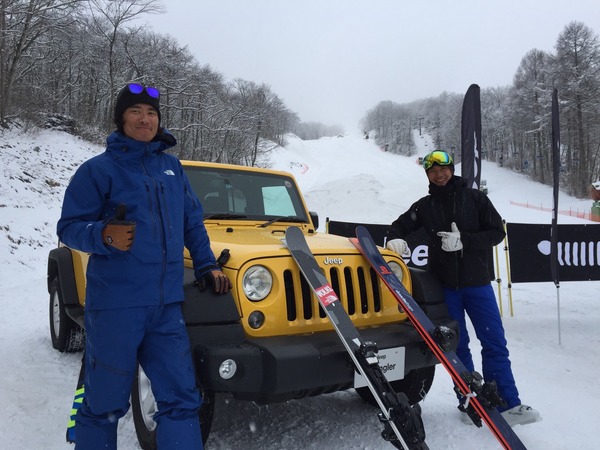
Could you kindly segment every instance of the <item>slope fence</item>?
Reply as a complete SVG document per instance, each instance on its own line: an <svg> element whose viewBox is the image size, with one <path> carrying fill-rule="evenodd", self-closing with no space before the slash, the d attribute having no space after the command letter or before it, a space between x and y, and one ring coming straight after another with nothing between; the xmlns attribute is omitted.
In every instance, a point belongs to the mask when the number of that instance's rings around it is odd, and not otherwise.
<svg viewBox="0 0 600 450"><path fill-rule="evenodd" d="M568 209L570 210L559 210L558 213L562 215L570 216L592 221L596 222L600 222L600 215L594 214L590 211L583 211ZM551 212L553 208L544 207L541 205L536 205L528 203L521 203L515 202L511 200L509 204L513 205L541 211Z"/></svg>

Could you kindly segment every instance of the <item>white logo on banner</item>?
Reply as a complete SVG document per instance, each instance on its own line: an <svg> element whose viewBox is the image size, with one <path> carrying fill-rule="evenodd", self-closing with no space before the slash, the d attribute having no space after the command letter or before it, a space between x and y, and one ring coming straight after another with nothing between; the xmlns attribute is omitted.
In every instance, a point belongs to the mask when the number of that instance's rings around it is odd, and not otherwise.
<svg viewBox="0 0 600 450"><path fill-rule="evenodd" d="M596 265L600 266L600 242L557 242L557 258L560 266L592 266ZM549 240L544 240L538 243L538 250L544 255L548 256L551 252L551 244Z"/></svg>

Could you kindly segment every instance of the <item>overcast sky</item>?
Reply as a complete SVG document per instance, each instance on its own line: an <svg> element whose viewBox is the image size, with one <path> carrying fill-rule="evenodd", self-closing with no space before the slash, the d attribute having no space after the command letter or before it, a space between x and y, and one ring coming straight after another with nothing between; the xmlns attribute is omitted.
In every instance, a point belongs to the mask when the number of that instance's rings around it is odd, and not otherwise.
<svg viewBox="0 0 600 450"><path fill-rule="evenodd" d="M436 96L444 92L464 93L472 82L484 88L510 85L522 57L533 48L553 52L558 36L570 21L581 21L600 34L600 3L596 0L410 0L163 0L167 12L159 16L147 16L143 19L155 32L174 36L180 44L187 45L200 64L208 64L228 80L240 78L269 86L302 121L318 121L330 125L338 124L354 132L361 117L383 99L401 103Z"/></svg>

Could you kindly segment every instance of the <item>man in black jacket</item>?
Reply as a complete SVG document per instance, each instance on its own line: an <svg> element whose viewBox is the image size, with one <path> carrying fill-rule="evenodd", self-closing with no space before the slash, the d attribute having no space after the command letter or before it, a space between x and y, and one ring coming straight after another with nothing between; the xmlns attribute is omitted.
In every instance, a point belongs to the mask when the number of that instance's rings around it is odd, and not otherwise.
<svg viewBox="0 0 600 450"><path fill-rule="evenodd" d="M428 270L436 275L442 284L450 316L460 324L460 336L457 351L458 356L470 371L475 370L469 346L469 338L466 326L465 311L469 316L482 347L483 376L486 381L494 380L497 384L499 393L507 404L502 413L510 425L532 423L541 420L539 413L531 407L521 404L512 371L502 321L490 281L493 276L493 268L488 263L490 250L505 238L502 219L487 196L478 190L467 187L462 178L454 175L454 167L452 159L445 151L434 151L423 158L423 165L429 180L429 194L416 202L392 224L388 232L387 248L401 255L411 252L403 238L422 227L429 236Z"/></svg>

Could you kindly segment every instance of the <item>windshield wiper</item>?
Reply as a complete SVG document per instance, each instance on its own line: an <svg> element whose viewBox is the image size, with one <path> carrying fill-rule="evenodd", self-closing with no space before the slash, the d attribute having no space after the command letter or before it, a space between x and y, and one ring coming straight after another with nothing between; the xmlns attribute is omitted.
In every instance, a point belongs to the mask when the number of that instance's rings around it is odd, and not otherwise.
<svg viewBox="0 0 600 450"><path fill-rule="evenodd" d="M203 220L212 219L235 219L248 218L246 217L248 216L239 214L223 213L217 213L215 214L210 214L205 216Z"/></svg>
<svg viewBox="0 0 600 450"><path fill-rule="evenodd" d="M258 226L261 227L267 227L276 222L282 221L293 222L301 223L305 222L305 220L297 216L280 216L272 219Z"/></svg>

